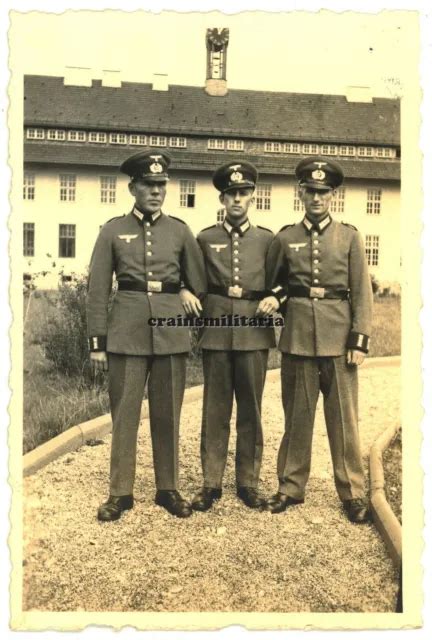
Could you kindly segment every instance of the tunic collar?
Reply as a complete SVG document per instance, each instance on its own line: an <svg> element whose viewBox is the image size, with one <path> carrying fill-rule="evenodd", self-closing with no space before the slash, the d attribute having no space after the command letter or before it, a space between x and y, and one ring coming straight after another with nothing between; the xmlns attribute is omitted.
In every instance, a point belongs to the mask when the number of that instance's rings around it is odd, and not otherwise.
<svg viewBox="0 0 432 640"><path fill-rule="evenodd" d="M319 222L313 222L306 216L304 217L302 222L305 227L309 232L314 229L321 233L329 226L332 221L331 215L327 215Z"/></svg>
<svg viewBox="0 0 432 640"><path fill-rule="evenodd" d="M144 214L135 207L132 209L133 216L134 214L142 225L144 221L149 222L153 224L158 220L161 215L161 211L151 214Z"/></svg>
<svg viewBox="0 0 432 640"><path fill-rule="evenodd" d="M240 236L242 236L247 232L251 225L248 219L245 222L238 226L234 226L230 224L226 218L225 219L223 223L223 226L227 232L231 235L233 232L237 232Z"/></svg>

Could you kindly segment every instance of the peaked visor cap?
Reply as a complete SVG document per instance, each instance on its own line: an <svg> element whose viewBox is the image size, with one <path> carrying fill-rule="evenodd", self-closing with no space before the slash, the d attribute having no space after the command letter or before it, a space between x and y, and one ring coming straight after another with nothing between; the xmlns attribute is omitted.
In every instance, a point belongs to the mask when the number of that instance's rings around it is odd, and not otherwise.
<svg viewBox="0 0 432 640"><path fill-rule="evenodd" d="M295 172L301 186L304 186L319 190L329 190L334 189L341 185L344 179L343 171L338 163L328 158L316 156L304 158L297 166Z"/></svg>
<svg viewBox="0 0 432 640"><path fill-rule="evenodd" d="M120 171L128 175L133 179L137 179L141 178L159 182L166 182L169 178L167 171L171 161L171 157L166 151L162 151L158 149L146 149L135 154L126 159L120 167Z"/></svg>
<svg viewBox="0 0 432 640"><path fill-rule="evenodd" d="M249 187L248 188L255 188L258 177L258 172L254 164L241 160L224 164L216 169L213 175L213 183L216 189L222 193L234 189Z"/></svg>

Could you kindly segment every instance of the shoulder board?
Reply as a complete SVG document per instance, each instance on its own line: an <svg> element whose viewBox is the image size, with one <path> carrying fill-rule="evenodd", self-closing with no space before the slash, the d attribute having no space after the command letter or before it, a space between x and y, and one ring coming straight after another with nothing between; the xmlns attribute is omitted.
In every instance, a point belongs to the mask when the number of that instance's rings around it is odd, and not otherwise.
<svg viewBox="0 0 432 640"><path fill-rule="evenodd" d="M288 224L282 227L279 231L280 232L286 229L287 228L295 226L295 223L291 223L293 224Z"/></svg>
<svg viewBox="0 0 432 640"><path fill-rule="evenodd" d="M177 217L170 214L169 217L172 219L176 220L185 225L186 225L186 222L185 222L181 219Z"/></svg>
<svg viewBox="0 0 432 640"><path fill-rule="evenodd" d="M211 225L201 230L199 233L201 233L207 230L215 228L221 225L215 224L213 225Z"/></svg>
<svg viewBox="0 0 432 640"><path fill-rule="evenodd" d="M116 216L106 221L105 224L107 224L112 221L125 217L126 214L122 214L124 215Z"/></svg>
<svg viewBox="0 0 432 640"><path fill-rule="evenodd" d="M344 222L342 222L342 224L351 228L357 231L358 229L354 225Z"/></svg>
<svg viewBox="0 0 432 640"><path fill-rule="evenodd" d="M269 229L265 227L258 225L257 224L257 228L261 229L273 234L273 232Z"/></svg>

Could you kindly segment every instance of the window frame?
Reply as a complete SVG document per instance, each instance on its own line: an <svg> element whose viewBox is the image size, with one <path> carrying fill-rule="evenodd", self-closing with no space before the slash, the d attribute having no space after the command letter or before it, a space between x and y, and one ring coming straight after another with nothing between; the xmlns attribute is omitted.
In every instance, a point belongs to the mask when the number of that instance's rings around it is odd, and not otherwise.
<svg viewBox="0 0 432 640"><path fill-rule="evenodd" d="M193 209L196 207L196 180L186 179L179 179L179 204L180 208Z"/></svg>
<svg viewBox="0 0 432 640"><path fill-rule="evenodd" d="M100 188L100 204L115 204L116 202L117 180L116 176L105 175L101 175L99 180Z"/></svg>
<svg viewBox="0 0 432 640"><path fill-rule="evenodd" d="M272 199L272 183L262 183L258 182L256 186L255 199L255 206L257 211L263 211L267 212L271 211Z"/></svg>
<svg viewBox="0 0 432 640"><path fill-rule="evenodd" d="M35 257L35 222L23 222L23 257ZM28 248L28 247L30 247L30 252Z"/></svg>
<svg viewBox="0 0 432 640"><path fill-rule="evenodd" d="M58 258L76 258L76 224L71 224L59 223L59 233ZM62 252L62 240L66 241L65 247L71 247L71 249L64 252ZM67 232L73 230L73 235L62 235L62 229ZM70 243L66 242L70 239ZM70 253L73 255L65 255Z"/></svg>
<svg viewBox="0 0 432 640"><path fill-rule="evenodd" d="M63 174L59 174L59 181L60 187L59 196L60 202L75 202L76 200L77 174L61 173Z"/></svg>

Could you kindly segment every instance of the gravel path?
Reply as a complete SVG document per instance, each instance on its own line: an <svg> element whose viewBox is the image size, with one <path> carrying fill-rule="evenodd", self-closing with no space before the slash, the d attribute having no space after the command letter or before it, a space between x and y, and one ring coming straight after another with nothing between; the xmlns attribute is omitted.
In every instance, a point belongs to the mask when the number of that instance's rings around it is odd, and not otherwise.
<svg viewBox="0 0 432 640"><path fill-rule="evenodd" d="M140 429L136 489L137 506L115 523L99 523L95 517L98 503L106 497L110 436L99 446L86 446L57 460L25 480L24 539L24 610L61 611L140 611L383 612L394 610L397 584L395 572L381 539L372 525L354 526L343 516L334 487L329 449L320 405L315 426L312 468L305 504L291 508L283 514L258 513L246 508L234 495L234 427L232 431L223 497L212 511L183 520L175 519L153 504L154 486L148 421L144 420ZM360 368L360 425L363 451L366 456L374 439L389 426L399 422L399 368L394 366ZM264 410L265 447L260 487L267 496L276 490L276 455L283 427L279 382L266 382ZM200 485L199 432L201 405L200 401L185 405L182 417L181 446L181 490L190 498Z"/></svg>

